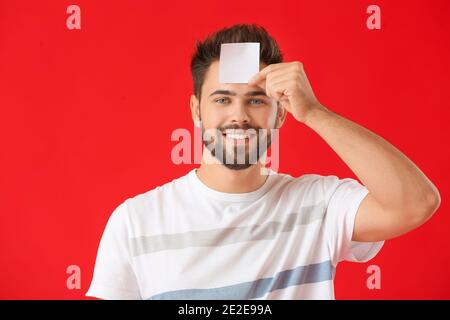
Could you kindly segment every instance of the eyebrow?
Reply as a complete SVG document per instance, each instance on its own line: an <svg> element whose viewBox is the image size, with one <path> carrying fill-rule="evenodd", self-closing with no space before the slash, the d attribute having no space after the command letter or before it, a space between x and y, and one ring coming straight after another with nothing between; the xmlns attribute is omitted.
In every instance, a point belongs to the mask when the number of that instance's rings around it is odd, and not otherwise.
<svg viewBox="0 0 450 320"><path fill-rule="evenodd" d="M215 91L208 96L210 97L214 95L218 95L220 94L233 96L237 96L237 93L229 90L217 90ZM251 96L249 97L256 96L267 96L265 92L260 90L256 90L258 91L250 91L245 93L244 96Z"/></svg>

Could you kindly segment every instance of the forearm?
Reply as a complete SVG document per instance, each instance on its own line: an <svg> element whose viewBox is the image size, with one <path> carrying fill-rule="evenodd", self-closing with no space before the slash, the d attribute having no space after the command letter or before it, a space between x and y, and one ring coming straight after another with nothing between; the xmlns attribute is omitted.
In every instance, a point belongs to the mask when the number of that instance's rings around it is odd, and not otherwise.
<svg viewBox="0 0 450 320"><path fill-rule="evenodd" d="M405 212L418 213L434 211L440 201L439 194L436 188L433 184L415 164L396 148L381 137L361 126L323 107L317 108L310 112L304 123L322 137L327 143L348 166L366 187L375 199L386 208Z"/></svg>

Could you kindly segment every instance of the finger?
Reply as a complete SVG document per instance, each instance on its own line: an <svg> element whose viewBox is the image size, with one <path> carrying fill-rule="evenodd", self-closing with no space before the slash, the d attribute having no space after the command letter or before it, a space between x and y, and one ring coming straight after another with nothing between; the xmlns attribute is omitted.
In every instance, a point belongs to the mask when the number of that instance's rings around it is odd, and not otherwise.
<svg viewBox="0 0 450 320"><path fill-rule="evenodd" d="M266 91L268 96L273 98L278 101L281 99L284 94L286 87L289 83L289 81L284 80L286 81L282 81L275 83L271 83L266 86Z"/></svg>
<svg viewBox="0 0 450 320"><path fill-rule="evenodd" d="M262 82L255 84L264 90L267 85L270 87L271 83L272 83L291 80L289 81L303 81L302 79L302 75L300 74L296 71L291 68L286 68L286 66L283 68L279 68L274 70L266 75L265 79L261 81Z"/></svg>
<svg viewBox="0 0 450 320"><path fill-rule="evenodd" d="M278 100L279 100L281 96L286 95L288 91L292 88L293 84L295 81L295 75L289 74L282 74L277 77L268 79L266 81L266 91L269 96L270 93L270 95Z"/></svg>
<svg viewBox="0 0 450 320"><path fill-rule="evenodd" d="M299 62L292 62L288 63L283 63L273 64L268 66L259 72L256 76L257 77L261 76L267 78L271 77L275 77L282 74L294 74L303 73L302 66L303 65Z"/></svg>
<svg viewBox="0 0 450 320"><path fill-rule="evenodd" d="M265 79L256 84L254 85L260 88L264 91L266 92L266 81Z"/></svg>
<svg viewBox="0 0 450 320"><path fill-rule="evenodd" d="M266 80L269 84L269 86L276 83L286 81L295 81L297 77L297 75L296 74L288 73L279 73L278 75L276 74L272 75L272 73Z"/></svg>
<svg viewBox="0 0 450 320"><path fill-rule="evenodd" d="M268 73L283 67L283 63L277 63L275 64L271 64L267 66L254 75L248 82L249 85L255 85L265 79Z"/></svg>
<svg viewBox="0 0 450 320"><path fill-rule="evenodd" d="M284 73L287 70L297 70L299 66L303 66L302 65L301 63L297 61L292 61L294 62L284 62L271 64L267 66L261 70L250 79L249 82L253 84L258 82L265 78L266 77L268 73L272 73L278 71L285 70Z"/></svg>
<svg viewBox="0 0 450 320"><path fill-rule="evenodd" d="M282 81L271 85L270 88L271 95L278 101L282 98L286 89L286 85L287 85L286 81Z"/></svg>
<svg viewBox="0 0 450 320"><path fill-rule="evenodd" d="M281 79L283 79L286 77L290 77L282 70L278 70L273 72L272 72L259 82L258 81L255 85L267 92L266 87L268 83L269 86L271 82L272 83L275 78L277 82L278 81Z"/></svg>

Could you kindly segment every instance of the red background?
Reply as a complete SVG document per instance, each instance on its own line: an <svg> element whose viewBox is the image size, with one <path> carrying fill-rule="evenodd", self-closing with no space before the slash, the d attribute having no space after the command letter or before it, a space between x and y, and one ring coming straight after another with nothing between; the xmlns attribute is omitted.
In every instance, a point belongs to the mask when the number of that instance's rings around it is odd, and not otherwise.
<svg viewBox="0 0 450 320"><path fill-rule="evenodd" d="M0 299L83 299L90 283L99 241L108 218L114 208L125 199L163 184L185 174L196 165L173 165L169 154L176 143L169 139L175 128L186 128L194 132L188 104L192 86L189 64L195 41L220 28L236 23L258 23L265 27L278 41L287 61L302 61L316 95L328 108L370 129L394 144L416 163L441 191L442 205L431 221L409 234L387 242L377 257L367 264L342 263L337 271L336 298L387 299L411 299L450 298L450 219L447 199L449 190L449 148L450 0L366 1L284 0L272 1L80 1L8 1L0 0L0 136L1 142L0 215ZM341 177L356 177L318 135L289 116L280 133L280 171L296 176L307 173L335 174ZM382 30L368 30L366 26L366 9L371 3L381 6ZM81 9L81 30L68 30L66 26L66 7L76 3ZM66 267L77 264L81 269L81 290L69 290L66 286ZM372 263L381 267L381 290L368 290L366 269Z"/></svg>

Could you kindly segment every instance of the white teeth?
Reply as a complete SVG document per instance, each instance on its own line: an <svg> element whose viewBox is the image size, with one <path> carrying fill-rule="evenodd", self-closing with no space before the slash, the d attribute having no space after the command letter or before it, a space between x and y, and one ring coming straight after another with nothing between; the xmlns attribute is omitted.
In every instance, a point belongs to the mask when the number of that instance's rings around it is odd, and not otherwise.
<svg viewBox="0 0 450 320"><path fill-rule="evenodd" d="M236 129L238 130L226 129L224 133L226 138L232 140L240 140L249 139L253 136L255 135L254 130L248 130Z"/></svg>
<svg viewBox="0 0 450 320"><path fill-rule="evenodd" d="M231 134L227 134L227 136L226 134L227 138L234 139L242 139L249 138L249 136L247 135Z"/></svg>

